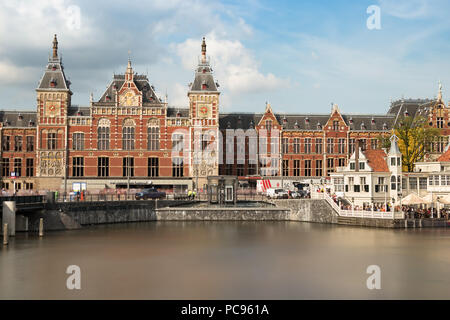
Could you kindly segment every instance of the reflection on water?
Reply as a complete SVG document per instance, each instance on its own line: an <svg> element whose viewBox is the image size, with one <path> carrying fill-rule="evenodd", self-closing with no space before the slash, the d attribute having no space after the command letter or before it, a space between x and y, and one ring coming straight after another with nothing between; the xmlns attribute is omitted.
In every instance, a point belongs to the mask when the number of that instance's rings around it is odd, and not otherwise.
<svg viewBox="0 0 450 320"><path fill-rule="evenodd" d="M77 299L81 298L122 299L340 299L348 298L367 299L450 298L450 231L446 229L391 230L358 228L290 222L151 222L136 224L104 225L81 230L49 233L41 239L34 235L19 234L7 248L0 249L0 298L49 299ZM70 265L79 265L82 273L82 289L74 292L66 289L66 268ZM380 266L382 271L381 290L370 291L366 287L366 267L374 264Z"/></svg>

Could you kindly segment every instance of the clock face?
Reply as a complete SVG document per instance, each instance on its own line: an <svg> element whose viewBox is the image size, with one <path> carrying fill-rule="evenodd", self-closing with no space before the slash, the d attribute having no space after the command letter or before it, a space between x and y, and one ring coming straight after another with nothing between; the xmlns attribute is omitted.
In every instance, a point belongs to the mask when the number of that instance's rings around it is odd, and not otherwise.
<svg viewBox="0 0 450 320"><path fill-rule="evenodd" d="M199 104L198 107L198 117L201 118L206 118L211 117L211 106L208 104Z"/></svg>
<svg viewBox="0 0 450 320"><path fill-rule="evenodd" d="M134 92L129 91L120 96L120 104L124 106L138 106L138 96L133 93Z"/></svg>
<svg viewBox="0 0 450 320"><path fill-rule="evenodd" d="M60 103L56 101L48 101L46 102L45 111L45 116L50 117L55 117L59 115L60 111Z"/></svg>

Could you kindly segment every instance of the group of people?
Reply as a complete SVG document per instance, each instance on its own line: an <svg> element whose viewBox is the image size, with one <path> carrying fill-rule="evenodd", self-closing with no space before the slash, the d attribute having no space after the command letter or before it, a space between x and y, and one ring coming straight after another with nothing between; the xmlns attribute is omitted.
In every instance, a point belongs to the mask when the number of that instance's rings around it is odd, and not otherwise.
<svg viewBox="0 0 450 320"><path fill-rule="evenodd" d="M194 190L188 190L188 194L187 192L188 198L190 200L194 200L196 197L196 191Z"/></svg>
<svg viewBox="0 0 450 320"><path fill-rule="evenodd" d="M372 206L365 204L363 206L355 205L352 209L351 205L346 205L341 202L340 207L343 210L347 210L364 211L372 211ZM374 204L373 207L373 211L380 212L390 212L392 207L388 204ZM337 200L333 198L335 202L339 204Z"/></svg>
<svg viewBox="0 0 450 320"><path fill-rule="evenodd" d="M408 218L422 219L423 218L436 218L439 216L444 219L448 219L450 215L450 209L446 209L446 208L440 210L438 215L437 209L435 208L415 208L411 206L402 206L402 211L406 214Z"/></svg>

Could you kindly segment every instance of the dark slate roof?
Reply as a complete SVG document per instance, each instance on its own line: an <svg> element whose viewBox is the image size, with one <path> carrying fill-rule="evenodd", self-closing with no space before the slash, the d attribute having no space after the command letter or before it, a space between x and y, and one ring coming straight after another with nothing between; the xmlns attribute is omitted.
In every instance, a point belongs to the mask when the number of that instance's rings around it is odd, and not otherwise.
<svg viewBox="0 0 450 320"><path fill-rule="evenodd" d="M322 130L324 126L330 118L329 114L316 115L312 114L274 114L278 121L282 126L284 130ZM390 130L392 128L395 118L393 115L342 115L344 120L351 130L356 131L360 130L367 131L371 130L376 131ZM238 129L240 128L245 130L250 128L253 121L253 128L258 124L264 114L262 113L221 113L219 116L219 123L220 129Z"/></svg>
<svg viewBox="0 0 450 320"><path fill-rule="evenodd" d="M0 111L0 121L4 127L36 127L37 119L37 113L28 111Z"/></svg>
<svg viewBox="0 0 450 320"><path fill-rule="evenodd" d="M147 75L139 75L135 74L133 78L135 84L138 89L142 92L143 96L143 104L152 103L161 103L160 99L155 95L154 87L150 84ZM123 85L125 81L125 74L113 75L113 79L101 97L98 102L105 103L109 103L114 104L115 98L115 89L120 90ZM110 96L110 101L107 101L107 96Z"/></svg>
<svg viewBox="0 0 450 320"><path fill-rule="evenodd" d="M63 66L60 58L50 58L47 66L41 79L37 90L53 90L57 91L64 90L70 90L70 82L66 79ZM55 86L51 86L51 82L55 82Z"/></svg>
<svg viewBox="0 0 450 320"><path fill-rule="evenodd" d="M342 115L343 119L350 128L350 130L355 131L383 131L392 129L395 121L395 116L391 115L353 115L350 114L346 115Z"/></svg>
<svg viewBox="0 0 450 320"><path fill-rule="evenodd" d="M321 130L331 116L328 114L319 115L305 114L301 115L295 114L284 114L286 115L275 114L277 119L282 126L284 130Z"/></svg>
<svg viewBox="0 0 450 320"><path fill-rule="evenodd" d="M199 65L196 70L194 82L190 85L190 91L218 91L217 86L218 88L218 86L214 80L213 73L212 75L212 70L208 63L203 63L205 64L199 64ZM206 84L206 89L203 89L203 84Z"/></svg>
<svg viewBox="0 0 450 320"><path fill-rule="evenodd" d="M255 128L258 123L263 116L263 113L219 113L219 129L242 129L246 130L250 128Z"/></svg>
<svg viewBox="0 0 450 320"><path fill-rule="evenodd" d="M427 117L428 111L438 102L436 100L426 99L403 99L392 102L388 113L395 116L395 124L399 120L405 117L406 113L407 115L412 117L421 116Z"/></svg>
<svg viewBox="0 0 450 320"><path fill-rule="evenodd" d="M189 117L189 109L187 108L167 107L167 117L177 117L178 112L179 113L179 117Z"/></svg>
<svg viewBox="0 0 450 320"><path fill-rule="evenodd" d="M85 117L87 116L90 116L91 112L91 111L90 107L86 106L81 106L73 105L69 107L68 112L68 116L78 116L78 112L82 113L79 115Z"/></svg>

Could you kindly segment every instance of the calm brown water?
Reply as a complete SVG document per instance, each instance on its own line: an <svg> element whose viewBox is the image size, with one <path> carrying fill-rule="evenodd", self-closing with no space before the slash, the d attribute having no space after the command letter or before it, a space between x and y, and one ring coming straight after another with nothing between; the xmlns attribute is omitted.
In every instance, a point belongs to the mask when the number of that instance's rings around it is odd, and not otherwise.
<svg viewBox="0 0 450 320"><path fill-rule="evenodd" d="M98 226L81 230L49 233L42 239L32 235L19 234L8 247L0 249L0 299L38 299L271 299L395 299L450 299L450 230L442 229L391 230L369 229L289 222L153 222L149 223ZM381 266L381 290L368 290L366 286L366 267L373 264ZM65 269L70 265L78 265L81 269L81 290L67 290Z"/></svg>

